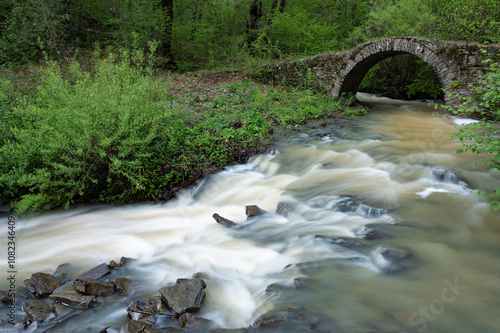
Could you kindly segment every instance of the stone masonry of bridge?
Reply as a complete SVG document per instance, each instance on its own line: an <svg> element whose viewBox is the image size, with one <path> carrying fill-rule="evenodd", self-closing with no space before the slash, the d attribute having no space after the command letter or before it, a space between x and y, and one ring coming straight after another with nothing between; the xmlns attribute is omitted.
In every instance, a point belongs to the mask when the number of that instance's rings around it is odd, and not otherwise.
<svg viewBox="0 0 500 333"><path fill-rule="evenodd" d="M451 105L459 103L455 93L465 96L473 95L472 87L478 81L478 72L484 72L489 68L489 64L483 61L488 58L500 60L500 45L493 45L461 44L445 42L437 42L423 39L406 37L398 38L384 39L363 44L344 53L327 53L304 59L264 66L263 75L266 79L296 86L302 85L308 78L313 81L314 85L336 97L344 93L356 93L366 73L379 62L387 58L403 54L413 54L430 65L437 75L444 92L446 103ZM450 97L447 93L451 93Z"/></svg>

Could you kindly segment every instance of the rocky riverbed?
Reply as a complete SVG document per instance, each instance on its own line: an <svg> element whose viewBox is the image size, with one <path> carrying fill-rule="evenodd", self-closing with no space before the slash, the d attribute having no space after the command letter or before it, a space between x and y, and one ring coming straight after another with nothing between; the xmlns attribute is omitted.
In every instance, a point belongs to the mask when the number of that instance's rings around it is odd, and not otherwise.
<svg viewBox="0 0 500 333"><path fill-rule="evenodd" d="M112 302L122 303L128 313L119 327L105 326L100 332L116 331L126 333L149 332L279 332L343 332L319 312L295 306L291 303L287 308L273 309L263 314L250 326L236 329L220 327L213 321L198 315L206 297L206 280L211 278L201 272L189 277L179 277L174 284L166 285L154 292L137 294L134 290L134 279L128 277L128 267L134 264L135 259L123 257L117 262L103 263L77 276L71 276L71 263L61 264L53 273L37 272L24 281L24 287L19 290L17 299L10 298L7 290L0 291L1 303L4 310L13 304L22 310L17 323L13 328L21 332L49 332L60 328L71 329L71 322L87 311L105 311L105 304ZM358 236L353 238L316 235L317 241L338 245L356 250L361 254L372 253L374 261L385 274L393 274L406 267L410 254L408 250L377 245L379 241L392 236L374 226L367 226ZM368 206L358 201L353 196L347 196L337 206L329 208L333 211L349 212L367 217L377 218L386 214L387 210ZM223 227L240 230L244 236L245 230L254 220L269 213L257 206L248 206L244 209L248 220L241 222L235 222L216 213L212 217ZM279 297L283 290L290 288L306 292L311 288L305 279L295 278L291 287L277 284L268 285L265 292L270 297ZM371 324L366 328L373 332L402 332L401 328L388 325ZM279 203L275 213L286 217L294 213L293 207L286 203ZM311 263L305 262L284 267L284 270L296 270L306 272ZM9 323L4 323L4 328L13 327Z"/></svg>

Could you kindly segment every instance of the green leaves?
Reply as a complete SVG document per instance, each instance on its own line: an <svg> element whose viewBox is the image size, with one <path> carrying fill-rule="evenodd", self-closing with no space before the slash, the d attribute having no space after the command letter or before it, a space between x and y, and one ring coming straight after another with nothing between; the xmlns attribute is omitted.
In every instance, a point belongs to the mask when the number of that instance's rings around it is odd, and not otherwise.
<svg viewBox="0 0 500 333"><path fill-rule="evenodd" d="M453 135L463 143L464 147L460 152L465 152L470 151L477 154L485 155L487 158L486 162L490 164L491 168L495 168L500 170L500 72L500 66L498 62L491 62L490 69L487 73L481 75L477 85L473 89L475 94L474 98L465 98L459 95L455 96L464 103L458 107L447 106L448 111L458 115L472 117L480 119L480 122L470 124L463 128L459 128ZM491 199L497 197L500 192L500 188L489 194L483 191L485 197ZM491 203L493 208L500 209L500 201Z"/></svg>

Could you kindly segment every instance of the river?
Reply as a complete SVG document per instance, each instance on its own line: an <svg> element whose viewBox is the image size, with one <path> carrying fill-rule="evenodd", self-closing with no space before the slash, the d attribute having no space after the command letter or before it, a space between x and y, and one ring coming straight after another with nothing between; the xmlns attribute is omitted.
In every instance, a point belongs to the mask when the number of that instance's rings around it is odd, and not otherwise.
<svg viewBox="0 0 500 333"><path fill-rule="evenodd" d="M461 142L448 139L458 120L443 116L425 103L397 101L360 94L361 99L374 105L368 115L342 124L310 130L277 145L278 153L256 156L246 164L230 167L163 205L140 204L121 207L95 206L55 212L16 222L17 239L16 268L17 287L21 291L22 281L37 271L52 273L60 263L71 263L70 273L77 275L96 265L125 257L138 259L127 268L127 273L133 280L134 296L174 283L178 277L190 277L199 271L205 275L207 297L199 315L227 328L249 327L259 315L270 311L304 308L322 318L340 332L500 332L500 214L492 210L486 200L474 194L474 188L493 189L500 187L500 172L473 161L481 156L470 154L455 154ZM127 297L114 295L116 301L106 305L106 315L98 316L99 310L84 314L50 332L97 332L111 324L110 332L116 332L126 315ZM212 217L215 212L242 225L240 229L230 229L216 223ZM270 214L247 219L245 205L257 205ZM376 239L364 240L363 246L342 246L339 241L363 236ZM7 288L5 270L1 271L0 289ZM2 241L0 248L4 267L7 242ZM306 284L307 288L293 288L296 277ZM5 307L0 314L5 321Z"/></svg>

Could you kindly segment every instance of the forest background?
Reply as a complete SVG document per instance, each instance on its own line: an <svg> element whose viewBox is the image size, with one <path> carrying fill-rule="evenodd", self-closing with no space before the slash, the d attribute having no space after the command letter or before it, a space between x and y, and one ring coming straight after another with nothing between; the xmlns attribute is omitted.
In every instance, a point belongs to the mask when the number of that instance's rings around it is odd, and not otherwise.
<svg viewBox="0 0 500 333"><path fill-rule="evenodd" d="M436 40L485 44L500 44L500 0L234 0L0 0L0 203L19 212L45 210L81 203L104 202L163 201L173 196L177 189L220 169L226 164L245 161L249 156L260 151L276 126L291 127L312 119L335 116L344 116L365 112L346 108L346 103L311 91L306 78L302 87L263 86L247 80L216 88L214 94L186 82L186 77L177 74L198 71L252 73L260 64L346 50L365 42L387 37L408 36ZM366 91L378 86L392 87L388 94L406 98L443 97L432 70L416 58L408 56L389 59L374 67L367 75L362 85ZM491 71L478 89L478 104L475 113L495 122L499 119L500 71L494 62ZM464 141L472 141L466 149L492 154L492 167L498 167L498 142L490 128L490 141L477 144L469 132L459 134Z"/></svg>

